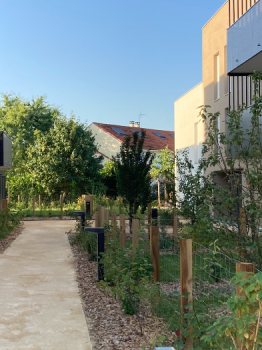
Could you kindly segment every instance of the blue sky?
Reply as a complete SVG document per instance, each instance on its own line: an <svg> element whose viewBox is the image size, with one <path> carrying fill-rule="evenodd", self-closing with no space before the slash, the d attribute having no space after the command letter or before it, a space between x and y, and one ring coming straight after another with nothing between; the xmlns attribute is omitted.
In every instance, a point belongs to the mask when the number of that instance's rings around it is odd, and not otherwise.
<svg viewBox="0 0 262 350"><path fill-rule="evenodd" d="M223 4L223 0L190 0L184 1L168 0L40 0L0 0L0 30L1 34L0 71L0 92L17 94L26 99L46 94L48 103L60 106L63 113L68 116L72 112L83 121L128 125L130 120L137 121L140 112L147 115L142 116L141 123L143 127L167 130L174 130L174 101L188 90L200 82L202 78L202 58L201 45L202 27Z"/></svg>

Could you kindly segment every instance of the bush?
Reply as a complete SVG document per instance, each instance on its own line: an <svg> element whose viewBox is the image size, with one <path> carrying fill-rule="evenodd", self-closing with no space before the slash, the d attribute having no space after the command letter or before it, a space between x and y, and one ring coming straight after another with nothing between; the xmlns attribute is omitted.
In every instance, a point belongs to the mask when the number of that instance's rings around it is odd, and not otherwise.
<svg viewBox="0 0 262 350"><path fill-rule="evenodd" d="M0 212L0 228L1 226L0 235L0 240L5 238L20 224L21 216L22 218L21 212L12 212L9 210L6 211L8 212Z"/></svg>

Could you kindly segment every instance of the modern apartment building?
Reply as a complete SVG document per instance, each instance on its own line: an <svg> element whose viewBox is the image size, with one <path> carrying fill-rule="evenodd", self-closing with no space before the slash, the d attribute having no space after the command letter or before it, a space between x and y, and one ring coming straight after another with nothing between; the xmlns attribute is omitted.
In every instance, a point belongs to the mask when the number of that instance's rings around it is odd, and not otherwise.
<svg viewBox="0 0 262 350"><path fill-rule="evenodd" d="M203 125L198 118L198 107L202 105L207 105L211 106L209 110L211 113L220 112L220 116L217 121L218 128L221 132L225 131L226 125L225 121L227 114L230 109L234 109L243 104L250 106L252 102L251 98L253 95L253 84L249 75L255 71L253 70L262 71L262 0L228 0L207 23L202 30L202 82L175 101L174 105L175 123L175 151L189 148L189 156L193 164L197 164L201 155L201 145L205 138L205 131ZM248 123L249 118L248 111L244 117ZM261 84L259 93L262 93L262 86Z"/></svg>

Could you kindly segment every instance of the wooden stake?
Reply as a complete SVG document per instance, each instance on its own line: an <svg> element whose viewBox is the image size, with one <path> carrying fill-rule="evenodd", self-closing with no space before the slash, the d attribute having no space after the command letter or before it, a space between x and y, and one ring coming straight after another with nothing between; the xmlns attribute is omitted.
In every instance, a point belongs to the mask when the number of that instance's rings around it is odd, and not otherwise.
<svg viewBox="0 0 262 350"><path fill-rule="evenodd" d="M192 239L181 239L180 242L180 281L181 301L181 305L182 315L193 310L193 305L192 282ZM185 349L193 349L193 340L190 335L185 339L183 339L185 345ZM187 305L190 304L190 307Z"/></svg>
<svg viewBox="0 0 262 350"><path fill-rule="evenodd" d="M147 214L148 220L148 236L150 239L150 229L152 217L152 208L151 203L148 203L147 210L148 208L148 216Z"/></svg>
<svg viewBox="0 0 262 350"><path fill-rule="evenodd" d="M98 217L98 213L97 210L94 214L95 218L95 227L99 227L99 221Z"/></svg>
<svg viewBox="0 0 262 350"><path fill-rule="evenodd" d="M41 208L41 195L39 195L38 198L38 204L40 210Z"/></svg>
<svg viewBox="0 0 262 350"><path fill-rule="evenodd" d="M109 209L104 209L104 223L105 225L109 225Z"/></svg>
<svg viewBox="0 0 262 350"><path fill-rule="evenodd" d="M126 243L126 238L125 221L125 216L124 214L120 214L119 218L120 224L120 245L123 247L125 247Z"/></svg>
<svg viewBox="0 0 262 350"><path fill-rule="evenodd" d="M178 251L178 227L177 212L177 208L174 209L173 220L173 228L174 244L174 250L177 251Z"/></svg>
<svg viewBox="0 0 262 350"><path fill-rule="evenodd" d="M97 227L103 227L104 223L104 207L100 206L98 208L98 224L99 226Z"/></svg>
<svg viewBox="0 0 262 350"><path fill-rule="evenodd" d="M32 207L33 205L33 218L35 215L35 196L33 196Z"/></svg>
<svg viewBox="0 0 262 350"><path fill-rule="evenodd" d="M153 267L153 281L156 282L160 282L160 257L159 238L159 227L155 226L151 226L150 229L150 252L151 260Z"/></svg>
<svg viewBox="0 0 262 350"><path fill-rule="evenodd" d="M246 215L245 210L244 208L240 208L240 220L239 218L240 224L240 231L242 235L247 235L246 219Z"/></svg>
<svg viewBox="0 0 262 350"><path fill-rule="evenodd" d="M20 201L20 195L18 195L18 204Z"/></svg>
<svg viewBox="0 0 262 350"><path fill-rule="evenodd" d="M135 253L136 249L138 246L139 240L138 236L139 228L139 219L132 219L132 250L133 254Z"/></svg>
<svg viewBox="0 0 262 350"><path fill-rule="evenodd" d="M61 193L60 198L60 210L61 208L60 214L62 220L63 214L63 196Z"/></svg>
<svg viewBox="0 0 262 350"><path fill-rule="evenodd" d="M10 183L8 182L6 182L8 189L8 194L7 203L10 203Z"/></svg>
<svg viewBox="0 0 262 350"><path fill-rule="evenodd" d="M115 236L116 236L116 231L117 233L116 226L117 228L116 219L116 212L112 212L111 215L111 219L112 231Z"/></svg>

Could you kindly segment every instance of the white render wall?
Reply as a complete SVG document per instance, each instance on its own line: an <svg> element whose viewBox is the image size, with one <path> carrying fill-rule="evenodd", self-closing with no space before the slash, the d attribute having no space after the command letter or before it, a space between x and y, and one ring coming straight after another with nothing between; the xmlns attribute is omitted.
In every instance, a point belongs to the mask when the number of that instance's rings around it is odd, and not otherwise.
<svg viewBox="0 0 262 350"><path fill-rule="evenodd" d="M120 148L121 142L116 139L101 129L97 126L93 124L92 123L89 127L95 137L95 142L98 146L98 151L102 153L104 155L108 157L109 158L104 158L104 162L105 162L112 158L112 156L115 156L120 150Z"/></svg>
<svg viewBox="0 0 262 350"><path fill-rule="evenodd" d="M189 157L192 161L193 164L197 166L197 163L195 163L195 123L198 123L198 133L197 137L198 141L197 146L197 158L199 159L201 156L201 151L202 143L204 139L204 130L203 123L199 121L199 116L198 118L199 111L198 107L204 104L203 91L203 83L200 83L180 98L174 102L174 107L175 129L175 151L183 150L188 147L189 153Z"/></svg>

